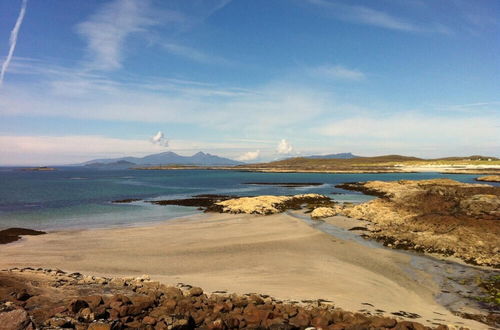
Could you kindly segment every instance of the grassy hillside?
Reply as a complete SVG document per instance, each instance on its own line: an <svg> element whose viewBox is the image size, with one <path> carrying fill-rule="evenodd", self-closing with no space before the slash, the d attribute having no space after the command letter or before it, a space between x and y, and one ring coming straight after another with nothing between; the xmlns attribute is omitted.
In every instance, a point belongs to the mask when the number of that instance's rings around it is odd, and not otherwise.
<svg viewBox="0 0 500 330"><path fill-rule="evenodd" d="M426 159L397 155L383 155L385 156L367 157L362 157L350 159L313 159L301 157L287 159L272 162L238 166L242 168L253 169L266 169L270 168L288 170L298 169L307 170L346 170L353 169L357 170L370 169L385 169L400 165L409 166L435 165L437 166L448 165L452 166L465 165L498 165L500 168L500 160L494 157L473 156L467 157L452 157L436 159Z"/></svg>

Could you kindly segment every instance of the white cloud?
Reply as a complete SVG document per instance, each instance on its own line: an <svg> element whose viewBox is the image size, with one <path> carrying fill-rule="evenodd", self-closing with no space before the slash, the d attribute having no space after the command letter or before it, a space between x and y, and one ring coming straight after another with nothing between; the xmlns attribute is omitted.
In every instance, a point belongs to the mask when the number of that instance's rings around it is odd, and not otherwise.
<svg viewBox="0 0 500 330"><path fill-rule="evenodd" d="M169 146L169 142L162 131L158 131L151 139L151 141L152 143L160 146L167 147Z"/></svg>
<svg viewBox="0 0 500 330"><path fill-rule="evenodd" d="M281 139L277 147L276 152L281 155L287 155L292 153L293 152L293 148L291 144L285 139Z"/></svg>
<svg viewBox="0 0 500 330"><path fill-rule="evenodd" d="M378 27L388 29L406 32L432 32L444 34L450 34L451 32L448 28L441 24L429 23L425 23L417 24L406 19L395 16L383 11L374 9L364 6L347 4L334 0L306 0L310 3L323 9L328 14L338 19L358 24L369 25Z"/></svg>
<svg viewBox="0 0 500 330"><path fill-rule="evenodd" d="M325 125L315 130L319 133L331 137L336 145L342 145L344 149L366 155L396 153L411 155L418 155L426 157L435 156L476 154L482 152L494 156L500 149L500 131L497 126L499 116L463 117L447 117L436 115L428 115L421 113L403 113L385 117L356 117L339 120L333 123Z"/></svg>
<svg viewBox="0 0 500 330"><path fill-rule="evenodd" d="M121 67L123 58L123 46L126 39L130 34L143 31L148 27L157 24L156 20L151 16L149 5L150 1L134 0L115 0L104 5L93 15L87 20L77 25L77 32L85 38L88 44L88 51L91 63L90 64L91 68L103 70L113 70Z"/></svg>
<svg viewBox="0 0 500 330"><path fill-rule="evenodd" d="M328 94L304 87L273 84L265 85L251 90L166 80L157 82L148 78L125 84L105 79L97 75L72 75L70 71L61 76L55 73L50 73L35 82L33 88L29 85L18 86L12 85L0 92L0 111L5 115L59 116L68 118L110 120L157 123L186 123L220 130L262 134L277 128L286 128L317 116L327 109L330 102ZM143 115L146 108L148 115Z"/></svg>
<svg viewBox="0 0 500 330"><path fill-rule="evenodd" d="M27 0L23 0L22 2L20 11L14 27L11 32L9 40L9 50L6 58L2 65L0 73L0 87L2 86L5 74L7 70L12 59L17 42L18 36L19 31L25 15L27 4Z"/></svg>
<svg viewBox="0 0 500 330"><path fill-rule="evenodd" d="M334 65L336 66L328 65L324 65L312 69L311 72L315 75L331 79L357 81L365 80L366 76L363 72L355 69L350 69L340 65Z"/></svg>
<svg viewBox="0 0 500 330"><path fill-rule="evenodd" d="M257 160L260 156L260 150L255 150L257 151L250 151L245 153L239 157L238 156L237 160L246 162L251 161Z"/></svg>

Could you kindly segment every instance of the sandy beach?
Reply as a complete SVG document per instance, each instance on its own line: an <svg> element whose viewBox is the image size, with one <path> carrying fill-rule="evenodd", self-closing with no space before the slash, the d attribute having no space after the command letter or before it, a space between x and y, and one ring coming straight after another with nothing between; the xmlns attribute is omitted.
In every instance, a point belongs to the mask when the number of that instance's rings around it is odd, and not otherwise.
<svg viewBox="0 0 500 330"><path fill-rule="evenodd" d="M418 322L427 323L435 322L458 325L479 329L486 325L456 317L434 300L433 295L437 289L430 278L417 277L404 271L411 259L407 255L383 249L366 247L353 241L337 239L313 228L297 218L284 214L270 216L211 214L170 221L152 226L53 232L46 235L25 237L19 242L0 246L0 268L25 266L54 268L104 276L123 276L149 274L153 279L172 284L180 282L200 286L210 291L223 290L239 293L257 292L268 294L283 299L301 300L322 298L334 301L337 306L351 311L380 309L388 313L402 311L419 314Z"/></svg>

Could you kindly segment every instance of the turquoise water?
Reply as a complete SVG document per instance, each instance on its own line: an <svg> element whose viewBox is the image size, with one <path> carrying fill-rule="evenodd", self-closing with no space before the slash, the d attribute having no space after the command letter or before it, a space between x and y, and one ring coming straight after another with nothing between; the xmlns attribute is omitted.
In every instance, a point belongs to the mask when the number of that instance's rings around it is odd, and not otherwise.
<svg viewBox="0 0 500 330"><path fill-rule="evenodd" d="M333 187L338 183L375 180L425 179L446 177L464 182L474 182L475 175L446 175L435 173L339 174L291 173L264 173L206 170L183 170L161 171L127 170L109 170L103 171L69 167L47 172L28 172L13 168L0 168L0 228L15 226L46 230L66 228L81 228L135 225L195 214L201 212L191 207L151 205L143 200L185 198L200 194L221 194L247 196L268 194L273 195L285 195L307 193L318 193L328 195L337 201L362 202L372 198L359 193L347 191ZM249 185L245 182L319 182L322 186L292 187ZM112 200L134 198L142 200L129 204L112 204Z"/></svg>

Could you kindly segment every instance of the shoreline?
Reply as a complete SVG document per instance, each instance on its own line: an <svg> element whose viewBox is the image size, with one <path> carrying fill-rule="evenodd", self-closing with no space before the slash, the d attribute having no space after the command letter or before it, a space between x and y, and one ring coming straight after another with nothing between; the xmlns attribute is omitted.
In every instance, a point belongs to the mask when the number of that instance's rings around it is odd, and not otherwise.
<svg viewBox="0 0 500 330"><path fill-rule="evenodd" d="M496 175L500 174L500 166L496 165L469 165L465 164L457 165L406 165L394 164L396 165L378 166L352 166L351 168L331 169L322 169L291 167L246 167L241 165L236 167L228 166L165 166L133 167L129 170L150 170L154 171L171 170L222 170L242 172L273 173L315 173L338 174L363 174L408 173L428 173L451 174L489 175Z"/></svg>
<svg viewBox="0 0 500 330"><path fill-rule="evenodd" d="M484 325L453 316L447 309L435 302L434 297L436 288L432 288L430 277L424 280L425 285L415 283L401 268L408 267L411 258L388 251L361 246L357 243L329 236L286 214L267 216L215 214L202 214L193 218L176 219L148 226L52 232L38 237L27 237L15 244L0 246L0 268L30 266L50 267L102 276L122 276L150 274L153 279L166 283L183 282L200 286L210 291L225 290L238 293L256 292L269 294L282 299L329 299L345 310L378 309L391 313L402 310L421 315L416 321L423 322L437 317L432 311L439 311L454 324L473 322L473 328L480 328Z"/></svg>

